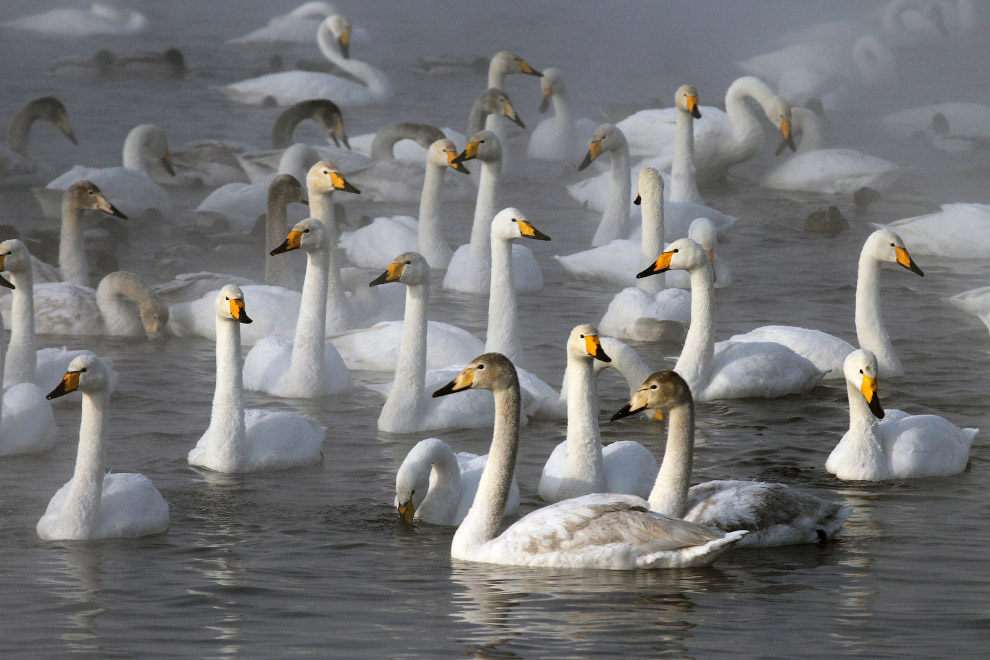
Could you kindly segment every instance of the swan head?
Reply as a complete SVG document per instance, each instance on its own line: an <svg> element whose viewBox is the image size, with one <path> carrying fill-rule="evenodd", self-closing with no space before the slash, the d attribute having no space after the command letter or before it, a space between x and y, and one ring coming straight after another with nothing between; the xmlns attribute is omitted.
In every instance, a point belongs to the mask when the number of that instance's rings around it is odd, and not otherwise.
<svg viewBox="0 0 990 660"><path fill-rule="evenodd" d="M697 89L694 86L685 84L679 87L675 94L675 105L678 109L688 113L694 118L699 119L702 117L699 106Z"/></svg>
<svg viewBox="0 0 990 660"><path fill-rule="evenodd" d="M107 391L109 387L109 374L107 368L100 358L92 354L84 354L76 357L69 363L66 372L61 381L45 398L49 400L57 398L78 390L84 392L92 392Z"/></svg>
<svg viewBox="0 0 990 660"><path fill-rule="evenodd" d="M590 141L588 151L584 159L578 166L578 171L583 170L587 167L604 152L620 148L622 145L626 144L626 139L622 131L615 124L607 123L599 126L595 131Z"/></svg>
<svg viewBox="0 0 990 660"><path fill-rule="evenodd" d="M773 98L769 104L766 113L768 118L778 129L781 135L781 141L776 151L777 156L788 147L792 152L796 151L796 145L793 138L792 129L793 118L790 104L784 99L778 96Z"/></svg>
<svg viewBox="0 0 990 660"><path fill-rule="evenodd" d="M319 161L310 168L306 177L307 187L311 196L315 194L330 195L335 191L340 190L353 193L360 194L360 190L350 184L336 166L326 161Z"/></svg>
<svg viewBox="0 0 990 660"><path fill-rule="evenodd" d="M425 258L417 252L406 252L397 256L382 275L368 284L372 287L388 283L399 282L408 286L425 284L429 282L430 276L430 268Z"/></svg>
<svg viewBox="0 0 990 660"><path fill-rule="evenodd" d="M283 205L295 202L306 204L308 203L305 196L305 191L297 178L291 174L285 173L275 177L269 187L268 193L268 197Z"/></svg>
<svg viewBox="0 0 990 660"><path fill-rule="evenodd" d="M322 221L314 218L307 218L295 224L284 241L269 252L273 256L300 249L308 253L328 249L329 245L329 236L326 227Z"/></svg>
<svg viewBox="0 0 990 660"><path fill-rule="evenodd" d="M442 168L448 166L461 173L470 174L470 171L464 166L463 161L454 162L459 155L456 146L453 141L445 138L434 141L430 146L427 153L427 161L429 165Z"/></svg>
<svg viewBox="0 0 990 660"><path fill-rule="evenodd" d="M340 14L333 14L325 19L321 26L327 28L333 35L337 42L341 54L345 59L349 58L349 45L351 37L352 26L347 18Z"/></svg>
<svg viewBox="0 0 990 660"><path fill-rule="evenodd" d="M584 359L594 359L605 363L612 362L610 358L603 349L597 328L588 324L583 324L575 327L569 335L566 347L569 357Z"/></svg>
<svg viewBox="0 0 990 660"><path fill-rule="evenodd" d="M241 323L247 324L253 322L246 313L244 297L240 287L234 284L228 284L219 291L215 303L215 307L218 319L235 321Z"/></svg>
<svg viewBox="0 0 990 660"><path fill-rule="evenodd" d="M566 87L562 72L555 68L548 68L543 71L543 75L541 79L541 103L538 110L542 114L548 112L553 95L566 95Z"/></svg>
<svg viewBox="0 0 990 660"><path fill-rule="evenodd" d="M623 418L644 410L651 409L663 410L678 407L687 404L693 405L693 398L688 384L680 375L673 371L659 371L650 375L633 395L627 404L611 417L611 421Z"/></svg>
<svg viewBox="0 0 990 660"><path fill-rule="evenodd" d="M499 72L503 74L523 74L537 76L542 76L543 74L536 70L523 59L511 51L504 50L495 54L492 58L489 67L490 72Z"/></svg>
<svg viewBox="0 0 990 660"><path fill-rule="evenodd" d="M467 160L476 159L486 162L498 162L502 156L502 148L498 137L491 131L483 130L471 136L464 150L449 162L450 166L455 168L459 164Z"/></svg>
<svg viewBox="0 0 990 660"><path fill-rule="evenodd" d="M28 104L32 109L34 116L55 125L73 144L78 144L69 120L68 113L63 103L55 97L51 96L47 96L32 100Z"/></svg>
<svg viewBox="0 0 990 660"><path fill-rule="evenodd" d="M15 274L31 272L32 267L29 252L25 245L18 239L9 239L0 243L0 272L6 271ZM15 289L14 285L0 275L0 286L11 289Z"/></svg>
<svg viewBox="0 0 990 660"><path fill-rule="evenodd" d="M432 468L437 456L451 451L442 440L435 438L428 438L418 442L408 453L396 473L396 494L394 502L401 520L407 523L413 523L417 509L429 492Z"/></svg>
<svg viewBox="0 0 990 660"><path fill-rule="evenodd" d="M175 171L172 165L166 134L161 128L150 124L144 124L133 128L126 139L125 143L135 141L140 145L140 150L142 154L152 160L157 161L168 174L175 176Z"/></svg>
<svg viewBox="0 0 990 660"><path fill-rule="evenodd" d="M864 252L871 254L877 261L895 263L923 277L924 273L913 260L900 236L890 229L879 229L869 236L864 246Z"/></svg>
<svg viewBox="0 0 990 660"><path fill-rule="evenodd" d="M476 358L463 369L454 380L433 393L432 397L438 397L470 389L486 389L494 392L519 387L517 371L510 359L500 353L486 353Z"/></svg>
<svg viewBox="0 0 990 660"><path fill-rule="evenodd" d="M128 218L121 212L105 197L97 185L87 180L79 180L70 185L63 195L63 203L68 202L74 209L97 210L122 219Z"/></svg>
<svg viewBox="0 0 990 660"><path fill-rule="evenodd" d="M698 243L689 238L683 238L674 241L668 245L665 251L659 256L655 262L636 275L638 279L665 272L672 269L692 272L701 268L712 269L712 263L705 251Z"/></svg>
<svg viewBox="0 0 990 660"><path fill-rule="evenodd" d="M864 397L872 413L879 419L883 419L885 414L880 403L877 391L877 383L878 365L876 357L871 351L864 349L857 349L849 354L844 360L843 369L844 375L848 383Z"/></svg>
<svg viewBox="0 0 990 660"><path fill-rule="evenodd" d="M477 99L475 105L486 113L504 116L508 119L524 129L527 128L518 114L508 94L502 90L497 88L488 88Z"/></svg>
<svg viewBox="0 0 990 660"><path fill-rule="evenodd" d="M644 193L648 195L652 194L654 199L662 202L664 187L662 176L657 169L650 167L645 167L639 171L637 186L637 196L633 203L641 206Z"/></svg>
<svg viewBox="0 0 990 660"><path fill-rule="evenodd" d="M311 110L310 118L316 122L327 131L328 136L333 140L335 146L340 147L341 143L350 151L349 141L344 129L342 113L338 105L327 99L314 99L303 103L309 103Z"/></svg>
<svg viewBox="0 0 990 660"><path fill-rule="evenodd" d="M167 303L156 301L140 307L140 315L142 323L147 335L151 338L157 339L161 337L168 322L170 313Z"/></svg>
<svg viewBox="0 0 990 660"><path fill-rule="evenodd" d="M509 207L499 212L492 221L491 232L492 239L513 240L519 238L525 238L546 241L551 241L550 237L536 229L516 207Z"/></svg>

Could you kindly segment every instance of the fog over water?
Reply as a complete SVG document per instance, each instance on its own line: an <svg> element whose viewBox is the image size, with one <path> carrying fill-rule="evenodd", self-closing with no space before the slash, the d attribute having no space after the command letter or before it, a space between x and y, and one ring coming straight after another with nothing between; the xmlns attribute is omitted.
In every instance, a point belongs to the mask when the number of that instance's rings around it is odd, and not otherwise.
<svg viewBox="0 0 990 660"><path fill-rule="evenodd" d="M914 255L925 278L888 264L880 277L884 320L906 374L879 382L884 407L941 415L960 427L979 427L966 472L951 477L869 483L840 481L824 470L825 460L849 425L845 383L830 379L807 395L700 403L692 483L713 479L776 480L855 508L838 538L829 544L732 551L707 569L626 572L542 570L451 561L452 528L399 524L393 503L396 469L414 442L435 434L459 451L488 452L490 428L411 434L383 434L375 425L383 400L361 385L391 381L389 373L355 371L352 395L282 400L250 391L247 406L310 413L328 427L322 463L285 472L229 476L191 467L185 457L209 424L215 378L214 343L208 339L38 336L38 346L85 348L112 359L121 379L111 400L107 466L113 471L149 475L170 505L169 531L144 538L64 543L39 541L34 526L76 462L79 404L57 405L58 446L40 454L0 458L0 655L10 658L326 657L631 658L655 657L983 657L990 642L987 494L990 483L990 347L987 326L943 299L990 283L990 261ZM734 62L783 47L784 34L827 21L864 19L882 3L801 1L611 2L334 2L370 39L351 43L351 55L385 71L396 91L392 102L342 110L351 138L396 121L419 121L464 130L472 101L486 85L483 71L427 76L412 71L418 57L445 54L474 58L510 48L537 69L557 67L565 76L575 116L601 122L603 106L671 104L678 85L694 84L703 105L724 106L725 89L741 74ZM771 323L817 328L855 342L853 319L857 260L871 225L922 214L944 202L990 203L990 152L983 143L964 151L937 150L925 136L895 139L881 131L879 117L898 110L950 100L990 104L990 10L979 5L980 28L894 51L897 84L860 87L824 115L826 146L850 147L909 168L872 212L855 214L850 196L768 190L757 181L788 156L774 156L778 135L766 120L767 142L759 157L732 168L727 181L700 187L707 204L740 219L719 242L719 257L732 268L733 285L717 291L716 340ZM0 125L31 98L57 94L69 111L78 146L41 121L31 130L30 153L56 175L76 164L119 166L122 141L133 126L150 122L165 130L173 152L191 140L228 139L267 149L277 109L233 103L216 88L249 77L271 57L321 59L315 44L234 46L225 43L296 7L294 0L204 2L135 0L119 4L146 14L150 29L137 36L66 38L0 29ZM544 291L518 298L527 369L559 388L567 334L578 323L598 323L618 287L570 278L553 257L588 249L601 214L581 207L563 186L605 170L525 159L526 132L511 130L514 161L501 193L502 206L517 206L551 242L527 242L544 273ZM172 188L176 215L152 226L137 219L113 222L121 234L107 244L121 268L160 282L163 246L195 267L263 281L263 243L183 246L180 237L209 188ZM51 61L108 48L116 53L179 47L190 72L180 79L53 77ZM566 422L535 420L523 427L516 473L525 514L543 505L535 492L545 459L566 434ZM610 370L598 381L603 441L637 440L661 457L667 427L647 420L606 423L630 395L624 381ZM51 247L39 256L53 262L58 220L43 218L30 189L0 187L0 224ZM435 272L429 318L456 324L485 339L488 299L442 290ZM510 75L506 89L530 131L541 121L538 79ZM364 216L417 214L418 204L379 204L337 194L353 226ZM803 231L808 213L837 204L851 226L835 238ZM474 200L447 203L445 233L453 247L468 241ZM7 0L0 4L0 22L61 6L87 7L88 2ZM677 344L630 342L654 369L671 368ZM323 144L326 135L311 122L299 126L294 138ZM366 271L370 282L389 264Z"/></svg>

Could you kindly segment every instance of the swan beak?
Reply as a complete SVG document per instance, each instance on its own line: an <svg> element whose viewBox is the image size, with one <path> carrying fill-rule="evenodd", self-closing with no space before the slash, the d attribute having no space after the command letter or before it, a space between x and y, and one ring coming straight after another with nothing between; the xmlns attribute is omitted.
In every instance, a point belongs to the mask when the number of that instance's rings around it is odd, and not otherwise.
<svg viewBox="0 0 990 660"><path fill-rule="evenodd" d="M2 286L14 290L16 287L1 275L0 276L0 286ZM0 255L0 271L5 270L5 261L7 254L2 254L4 255Z"/></svg>
<svg viewBox="0 0 990 660"><path fill-rule="evenodd" d="M779 128L782 138L781 146L779 146L777 152L778 154L783 151L783 145L786 145L792 152L796 151L796 147L791 130L791 122L785 118L782 118Z"/></svg>
<svg viewBox="0 0 990 660"><path fill-rule="evenodd" d="M511 103L506 102L503 109L506 117L524 129L526 128L526 126L518 115Z"/></svg>
<svg viewBox="0 0 990 660"><path fill-rule="evenodd" d="M330 135L334 142L339 148L341 141L347 150L351 150L346 132L344 130L342 118L338 116L336 121L330 133Z"/></svg>
<svg viewBox="0 0 990 660"><path fill-rule="evenodd" d="M300 248L301 242L302 232L298 231L291 231L288 235L284 242L277 247L270 251L270 255L273 256Z"/></svg>
<svg viewBox="0 0 990 660"><path fill-rule="evenodd" d="M639 389L632 397L628 403L611 417L610 421L615 421L622 418L627 417L647 408L647 395L645 389Z"/></svg>
<svg viewBox="0 0 990 660"><path fill-rule="evenodd" d="M338 44L342 55L345 59L349 59L349 44L351 33L350 28L346 28L338 38Z"/></svg>
<svg viewBox="0 0 990 660"><path fill-rule="evenodd" d="M637 194L637 196L634 201L633 203L636 205L641 205L642 203L641 195L639 194Z"/></svg>
<svg viewBox="0 0 990 660"><path fill-rule="evenodd" d="M405 263L392 262L384 273L368 284L370 287L399 281L403 271Z"/></svg>
<svg viewBox="0 0 990 660"><path fill-rule="evenodd" d="M463 369L454 380L433 393L434 398L462 391L471 388L474 378L475 368L470 366Z"/></svg>
<svg viewBox="0 0 990 660"><path fill-rule="evenodd" d="M715 269L714 258L714 250L704 250L712 266L713 282L717 282L717 274Z"/></svg>
<svg viewBox="0 0 990 660"><path fill-rule="evenodd" d="M585 337L586 349L589 355L603 362L611 362L611 358L603 351L599 337L594 335L586 335Z"/></svg>
<svg viewBox="0 0 990 660"><path fill-rule="evenodd" d="M864 374L862 383L861 390L867 402L872 413L879 419L883 419L885 414L881 406L877 392L877 383L875 379L869 376Z"/></svg>
<svg viewBox="0 0 990 660"><path fill-rule="evenodd" d="M170 154L168 149L166 147L165 152L160 161L163 167L169 175L174 176L176 175L176 173L171 162Z"/></svg>
<svg viewBox="0 0 990 660"><path fill-rule="evenodd" d="M479 142L469 142L461 153L449 161L450 166L454 166L466 160L470 160L476 158L479 150Z"/></svg>
<svg viewBox="0 0 990 660"><path fill-rule="evenodd" d="M57 121L56 125L63 133L74 145L78 145L78 143L73 130L67 116L62 116Z"/></svg>
<svg viewBox="0 0 990 660"><path fill-rule="evenodd" d="M346 181L343 175L337 172L331 172L330 176L332 184L335 190L341 190L348 192L359 194L361 191Z"/></svg>
<svg viewBox="0 0 990 660"><path fill-rule="evenodd" d="M592 140L589 146L589 149L584 159L578 167L578 170L581 171L588 167L593 161L601 155L602 151L601 140Z"/></svg>
<svg viewBox="0 0 990 660"><path fill-rule="evenodd" d="M297 202L304 205L309 206L309 202L308 199L303 198L298 200L297 201Z"/></svg>
<svg viewBox="0 0 990 660"><path fill-rule="evenodd" d="M96 194L96 208L101 211L115 217L123 219L129 219L126 215L121 212L101 194Z"/></svg>
<svg viewBox="0 0 990 660"><path fill-rule="evenodd" d="M655 263L637 274L637 278L644 278L656 274L662 273L670 269L670 265L674 251L669 251L661 254Z"/></svg>
<svg viewBox="0 0 990 660"><path fill-rule="evenodd" d="M66 372L58 386L45 396L48 401L65 395L77 390L81 372L76 371L72 372Z"/></svg>
<svg viewBox="0 0 990 660"><path fill-rule="evenodd" d="M415 509L412 496L407 502L398 504L398 512L402 521L408 524L412 523L414 519Z"/></svg>
<svg viewBox="0 0 990 660"><path fill-rule="evenodd" d="M470 172L466 167L461 160L458 160L458 153L454 150L444 150L447 155L448 165L452 168L461 173L470 174Z"/></svg>
<svg viewBox="0 0 990 660"><path fill-rule="evenodd" d="M694 118L698 119L702 118L699 107L698 102L698 96L686 96L686 106L689 112Z"/></svg>
<svg viewBox="0 0 990 660"><path fill-rule="evenodd" d="M552 240L549 236L541 232L530 223L524 220L518 220L517 222L520 232L523 237L537 240L548 241Z"/></svg>
<svg viewBox="0 0 990 660"><path fill-rule="evenodd" d="M550 104L552 96L550 88L543 88L542 91L542 95L541 102L539 108L539 114L545 114L549 109Z"/></svg>
<svg viewBox="0 0 990 660"><path fill-rule="evenodd" d="M521 69L521 73L538 77L542 77L542 73L534 69L524 60L520 58L517 58L517 62L519 63Z"/></svg>
<svg viewBox="0 0 990 660"><path fill-rule="evenodd" d="M908 252L905 248L895 246L896 256L896 260L898 264L915 273L923 277L924 273L913 260Z"/></svg>
<svg viewBox="0 0 990 660"><path fill-rule="evenodd" d="M229 301L230 305L230 312L234 319L244 324L249 324L253 322L247 315L245 309L245 302L241 299L232 299Z"/></svg>

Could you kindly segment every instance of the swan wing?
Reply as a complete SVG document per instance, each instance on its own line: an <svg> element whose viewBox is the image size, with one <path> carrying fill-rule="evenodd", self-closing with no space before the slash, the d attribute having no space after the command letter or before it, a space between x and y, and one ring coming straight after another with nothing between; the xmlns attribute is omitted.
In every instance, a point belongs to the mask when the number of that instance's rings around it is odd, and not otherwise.
<svg viewBox="0 0 990 660"><path fill-rule="evenodd" d="M884 226L896 232L904 241L912 255L916 254L957 258L986 259L990 251L990 205L971 203L942 204L941 210L935 213L899 220Z"/></svg>
<svg viewBox="0 0 990 660"><path fill-rule="evenodd" d="M21 383L8 387L2 394L2 417L3 423L0 427L0 455L26 454L44 451L54 447L56 438L56 427L51 405L45 398L45 393L33 383Z"/></svg>
<svg viewBox="0 0 990 660"><path fill-rule="evenodd" d="M647 448L635 441L618 441L603 447L603 457L606 487L607 492L628 494L644 498L648 497L654 485L659 470L656 460Z"/></svg>
<svg viewBox="0 0 990 660"><path fill-rule="evenodd" d="M595 281L630 287L636 284L635 265L639 263L641 249L638 241L623 239L616 239L604 245L569 255L562 256L556 255L554 257L572 278Z"/></svg>
<svg viewBox="0 0 990 660"><path fill-rule="evenodd" d="M938 415L911 415L904 413L892 416L888 413L877 425L877 433L884 447L885 454L888 458L892 477L899 478L946 476L962 472L967 464L972 441L978 431L974 428L959 428Z"/></svg>
<svg viewBox="0 0 990 660"><path fill-rule="evenodd" d="M827 373L826 378L843 378L843 363L847 355L855 349L850 343L822 331L791 326L770 325L757 328L747 333L731 336L729 342L771 342L783 345L799 355L809 360L820 370Z"/></svg>
<svg viewBox="0 0 990 660"><path fill-rule="evenodd" d="M322 445L327 429L312 417L295 413L254 409L247 409L245 413L246 439L245 455L241 458L248 471L260 471L279 470L314 463L322 458Z"/></svg>
<svg viewBox="0 0 990 660"><path fill-rule="evenodd" d="M704 400L727 398L760 397L772 398L799 393L806 393L819 383L824 375L813 363L781 344L765 342L727 342L716 343L713 361L713 375L708 385L697 398Z"/></svg>
<svg viewBox="0 0 990 660"><path fill-rule="evenodd" d="M111 473L104 476L98 533L98 538L139 537L164 531L168 527L169 515L169 508L167 503L148 477L142 474L130 473Z"/></svg>

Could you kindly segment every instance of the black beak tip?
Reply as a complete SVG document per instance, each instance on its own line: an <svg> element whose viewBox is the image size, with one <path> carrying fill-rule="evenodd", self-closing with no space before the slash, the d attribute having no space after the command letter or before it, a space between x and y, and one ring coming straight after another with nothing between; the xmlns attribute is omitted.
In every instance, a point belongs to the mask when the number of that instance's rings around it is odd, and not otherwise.
<svg viewBox="0 0 990 660"><path fill-rule="evenodd" d="M247 315L242 312L238 317L238 321L243 324L249 324L253 322L254 321L247 316Z"/></svg>
<svg viewBox="0 0 990 660"><path fill-rule="evenodd" d="M0 286L14 290L16 289L15 285L14 285L4 277L0 276Z"/></svg>
<svg viewBox="0 0 990 660"><path fill-rule="evenodd" d="M433 391L432 397L435 398L447 395L455 392L454 388L455 384L453 380L451 382L442 387L434 392Z"/></svg>
<svg viewBox="0 0 990 660"><path fill-rule="evenodd" d="M526 128L526 127L522 119L517 115L511 118L511 120L519 126L524 129Z"/></svg>
<svg viewBox="0 0 990 660"><path fill-rule="evenodd" d="M610 421L611 423L619 419L629 416L634 413L630 409L630 405L628 404L611 416Z"/></svg>
<svg viewBox="0 0 990 660"><path fill-rule="evenodd" d="M462 162L458 162L451 165L454 170L458 172L466 174L470 174L470 172Z"/></svg>
<svg viewBox="0 0 990 660"><path fill-rule="evenodd" d="M695 106L691 113L694 118L697 119L701 119L702 117L700 110L698 106Z"/></svg>
<svg viewBox="0 0 990 660"><path fill-rule="evenodd" d="M638 194L633 203L636 205L641 205L642 201L641 199L641 195Z"/></svg>
<svg viewBox="0 0 990 660"><path fill-rule="evenodd" d="M387 271L376 278L369 283L369 287L373 287L379 285L387 283L388 273Z"/></svg>
<svg viewBox="0 0 990 660"><path fill-rule="evenodd" d="M599 360L603 362L609 363L613 360L603 351L599 350L594 357Z"/></svg>
<svg viewBox="0 0 990 660"><path fill-rule="evenodd" d="M592 163L594 159L591 155L590 151L586 155L582 162L577 167L578 171L582 171L588 167Z"/></svg>
<svg viewBox="0 0 990 660"><path fill-rule="evenodd" d="M654 266L650 266L636 274L637 279L641 279L647 277L657 274L663 271L655 271Z"/></svg>

